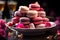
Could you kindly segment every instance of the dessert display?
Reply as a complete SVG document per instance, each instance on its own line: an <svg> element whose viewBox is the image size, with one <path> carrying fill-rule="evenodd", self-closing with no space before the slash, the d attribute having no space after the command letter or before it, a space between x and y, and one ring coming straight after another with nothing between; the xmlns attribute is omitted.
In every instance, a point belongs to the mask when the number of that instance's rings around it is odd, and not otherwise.
<svg viewBox="0 0 60 40"><path fill-rule="evenodd" d="M15 27L17 27L17 28L31 28L31 26L28 26L29 24L33 23L34 24L34 28L40 28L40 25L42 29L44 27L44 28L49 28L57 25L54 22L51 22L49 21L49 18L46 17L46 13L43 8L41 7L38 2L35 2L35 3L29 4L29 7L26 6L19 6L19 9L14 13L14 17L12 18L11 22L9 22L7 23L8 26L12 26L15 25ZM28 27L24 27L24 26L28 26ZM38 25L39 27L37 27ZM19 24L20 24L20 25ZM18 25L19 25L19 26ZM33 26L33 25L32 25ZM18 26L18 27L17 26ZM33 28L33 27L32 28Z"/></svg>
<svg viewBox="0 0 60 40"><path fill-rule="evenodd" d="M43 35L43 37L47 34L46 38L47 37L50 35L53 35L53 37L56 33L56 27L55 29L56 24L55 23L50 21L49 18L46 17L46 13L42 7L38 4L38 2L30 4L29 3L29 7L25 6L19 6L19 8L16 12L15 10L14 16L11 20L11 21L7 23L8 27L12 27L9 29L13 29L12 30L17 32L20 33L19 36L22 32L23 35L31 35L29 36L33 35L35 36L36 35ZM11 28L15 27L14 28L14 29ZM49 35L48 36L48 34L49 34Z"/></svg>

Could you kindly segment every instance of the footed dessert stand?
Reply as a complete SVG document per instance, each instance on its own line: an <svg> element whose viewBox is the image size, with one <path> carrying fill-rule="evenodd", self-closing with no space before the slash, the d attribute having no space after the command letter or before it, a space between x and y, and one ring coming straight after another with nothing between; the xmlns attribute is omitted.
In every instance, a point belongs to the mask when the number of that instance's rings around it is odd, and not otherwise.
<svg viewBox="0 0 60 40"><path fill-rule="evenodd" d="M57 30L56 31L56 26L47 27L43 28L36 29L35 27L35 29L23 28L16 28L12 27L12 28L7 25L6 25L8 29L8 33L9 32L12 34L10 38L9 36L10 40L18 40L20 37L20 39L24 37L28 37L26 36L30 37L28 36L32 37L31 36L35 37L36 36L45 37L46 39L52 39L53 37L53 40L56 36ZM51 38L49 38L49 37L50 37Z"/></svg>

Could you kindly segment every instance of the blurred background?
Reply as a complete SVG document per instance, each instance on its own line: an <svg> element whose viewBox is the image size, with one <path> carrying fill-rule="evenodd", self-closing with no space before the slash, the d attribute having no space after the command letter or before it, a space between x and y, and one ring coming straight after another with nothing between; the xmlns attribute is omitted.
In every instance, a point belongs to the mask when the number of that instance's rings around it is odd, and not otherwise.
<svg viewBox="0 0 60 40"><path fill-rule="evenodd" d="M41 7L43 7L46 12L47 17L50 18L51 21L55 21L55 20L57 16L60 16L59 14L60 12L59 12L59 3L58 0L0 0L0 1L4 1L5 3L4 2L2 6L4 6L4 8L3 7L2 8L0 7L1 13L0 14L1 14L3 19L7 18L6 19L10 19L10 14L12 13L13 15L14 11L18 10L19 6L21 6L21 5L29 6L30 3L33 3L37 1L41 5ZM11 5L13 5L13 7ZM13 1L13 2L12 2ZM0 2L1 3L1 2ZM0 6L1 6L1 5ZM2 14L1 13L2 13Z"/></svg>

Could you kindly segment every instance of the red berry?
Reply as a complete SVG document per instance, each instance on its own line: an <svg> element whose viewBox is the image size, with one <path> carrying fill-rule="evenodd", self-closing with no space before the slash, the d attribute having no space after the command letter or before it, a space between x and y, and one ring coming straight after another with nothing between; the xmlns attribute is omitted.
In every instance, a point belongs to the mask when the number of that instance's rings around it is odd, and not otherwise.
<svg viewBox="0 0 60 40"><path fill-rule="evenodd" d="M8 22L7 25L9 26L13 26L13 23L12 22Z"/></svg>
<svg viewBox="0 0 60 40"><path fill-rule="evenodd" d="M50 22L47 22L45 23L46 27L51 27L51 26Z"/></svg>

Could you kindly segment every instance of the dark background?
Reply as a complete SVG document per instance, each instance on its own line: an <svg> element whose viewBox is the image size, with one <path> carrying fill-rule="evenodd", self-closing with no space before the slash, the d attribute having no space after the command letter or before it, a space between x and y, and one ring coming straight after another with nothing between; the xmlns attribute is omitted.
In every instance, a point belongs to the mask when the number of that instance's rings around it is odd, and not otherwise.
<svg viewBox="0 0 60 40"><path fill-rule="evenodd" d="M19 6L24 5L29 6L30 3L34 3L34 2L38 1L41 6L42 7L43 7L46 12L46 14L48 17L52 9L54 11L54 15L52 16L56 16L54 17L59 16L60 16L59 7L60 9L59 5L60 7L59 2L58 0L15 0L13 1L17 1L18 4L17 5L16 10L18 10ZM2 14L4 20L5 16L8 20L10 17L9 11L7 5L7 1L10 1L8 0L4 0L6 1L5 8L3 12L3 16ZM44 7L44 2L46 5Z"/></svg>

